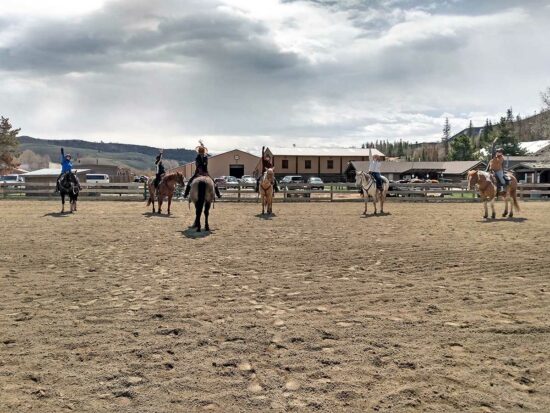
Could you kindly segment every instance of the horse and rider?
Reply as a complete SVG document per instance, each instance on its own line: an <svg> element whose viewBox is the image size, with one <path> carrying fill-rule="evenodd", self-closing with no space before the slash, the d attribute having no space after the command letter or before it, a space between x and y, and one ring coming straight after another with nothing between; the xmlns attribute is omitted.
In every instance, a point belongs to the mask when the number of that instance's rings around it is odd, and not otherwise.
<svg viewBox="0 0 550 413"><path fill-rule="evenodd" d="M381 168L381 158L379 154L372 155L372 151L369 147L369 168L367 172L361 171L356 171L356 185L360 187L359 192L363 195L365 206L363 215L367 215L367 203L370 196L372 198L374 207L374 214L377 215L377 202L380 202L380 212L384 213L383 207L386 196L389 189L389 183L388 179L382 176L380 172Z"/></svg>
<svg viewBox="0 0 550 413"><path fill-rule="evenodd" d="M470 190L476 187L484 206L484 218L488 218L488 208L487 204L490 203L492 212L491 217L495 218L496 215L494 205L495 200L501 195L504 197L505 209L502 216L513 217L514 209L519 212L520 208L517 199L517 194L518 182L515 176L511 173L504 170L504 160L505 152L502 147L494 151L496 140L493 143L493 155L489 163L486 171L471 170L468 174L468 189Z"/></svg>
<svg viewBox="0 0 550 413"><path fill-rule="evenodd" d="M61 157L60 159L62 167L61 172L56 181L56 192L60 193L62 204L62 213L64 212L65 200L65 196L69 196L70 206L70 212L72 213L77 210L77 200L81 186L78 178L75 173L72 172L73 166L72 161L72 157L69 153L65 154L64 148L61 148Z"/></svg>
<svg viewBox="0 0 550 413"><path fill-rule="evenodd" d="M62 184L68 180L72 182L77 185L78 189L81 190L81 186L78 177L72 171L73 168L72 157L70 153L65 154L63 146L61 149L61 154L60 158L61 168L61 172L56 181L56 192L60 192Z"/></svg>
<svg viewBox="0 0 550 413"><path fill-rule="evenodd" d="M261 174L258 176L256 184L255 192L259 192L260 181L263 179L267 171L271 169L271 170L275 169L271 158L268 153L265 153L265 148L262 148L262 167ZM277 192L279 191L278 184L276 179L273 179L274 183L273 182L274 191Z"/></svg>

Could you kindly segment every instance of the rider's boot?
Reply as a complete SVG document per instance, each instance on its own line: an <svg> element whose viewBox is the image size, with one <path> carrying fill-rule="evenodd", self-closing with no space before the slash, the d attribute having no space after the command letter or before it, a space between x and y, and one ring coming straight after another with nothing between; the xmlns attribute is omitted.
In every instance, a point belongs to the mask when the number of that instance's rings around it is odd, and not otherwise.
<svg viewBox="0 0 550 413"><path fill-rule="evenodd" d="M217 185L214 186L215 193L218 198L218 199L222 197L222 196Z"/></svg>
<svg viewBox="0 0 550 413"><path fill-rule="evenodd" d="M183 197L186 198L189 196L190 191L191 187L189 183L186 186L185 191Z"/></svg>

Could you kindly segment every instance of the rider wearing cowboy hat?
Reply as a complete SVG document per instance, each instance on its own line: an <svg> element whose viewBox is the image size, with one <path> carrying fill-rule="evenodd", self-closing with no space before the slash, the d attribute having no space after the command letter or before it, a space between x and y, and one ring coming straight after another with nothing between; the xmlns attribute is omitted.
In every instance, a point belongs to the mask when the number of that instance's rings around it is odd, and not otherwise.
<svg viewBox="0 0 550 413"><path fill-rule="evenodd" d="M191 184L196 177L202 175L208 176L213 180L210 176L208 172L208 160L207 153L208 155L208 150L204 145L202 141L199 141L200 145L196 147L197 155L195 161L196 168L194 174L188 182L184 194L184 198L188 197L191 189ZM222 198L218 188L214 182L214 187L217 198Z"/></svg>
<svg viewBox="0 0 550 413"><path fill-rule="evenodd" d="M63 176L68 173L73 176L80 190L81 188L80 183L78 178L76 174L72 174L72 170L73 166L72 161L72 157L70 153L65 154L63 146L61 148L61 155L60 159L61 167L61 172L57 179L56 184L56 192L60 191L60 181Z"/></svg>
<svg viewBox="0 0 550 413"><path fill-rule="evenodd" d="M377 189L382 190L382 182L383 184L382 177L380 171L381 167L380 156L376 154L372 156L372 152L370 147L369 149L369 172L373 177L375 180Z"/></svg>

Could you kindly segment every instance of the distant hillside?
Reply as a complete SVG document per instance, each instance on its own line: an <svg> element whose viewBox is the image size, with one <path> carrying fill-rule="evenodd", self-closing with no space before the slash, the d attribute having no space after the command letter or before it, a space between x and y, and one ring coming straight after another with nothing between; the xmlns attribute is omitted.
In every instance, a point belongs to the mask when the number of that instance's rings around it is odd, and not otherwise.
<svg viewBox="0 0 550 413"><path fill-rule="evenodd" d="M158 153L158 149L148 146L114 143L92 142L81 140L61 140L39 139L26 136L21 136L18 138L20 143L19 148L21 152L28 149L39 155L48 155L53 162L57 162L60 154L60 147L64 147L67 153L68 152L78 159L89 161L92 160L100 164L113 164L139 171L145 171L153 168L154 158ZM192 161L196 155L195 150L181 149L164 149L164 155L165 163L169 166L173 166Z"/></svg>

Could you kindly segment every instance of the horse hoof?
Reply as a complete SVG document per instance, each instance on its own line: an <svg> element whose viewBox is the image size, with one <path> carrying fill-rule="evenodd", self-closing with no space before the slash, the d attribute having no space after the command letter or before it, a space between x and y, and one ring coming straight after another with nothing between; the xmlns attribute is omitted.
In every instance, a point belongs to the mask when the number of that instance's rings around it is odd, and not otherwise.
<svg viewBox="0 0 550 413"><path fill-rule="evenodd" d="M484 219L488 219L488 215L484 215L483 217Z"/></svg>
<svg viewBox="0 0 550 413"><path fill-rule="evenodd" d="M493 219L497 218L496 217L496 214L492 214L491 217Z"/></svg>
<svg viewBox="0 0 550 413"><path fill-rule="evenodd" d="M503 212L502 217L506 217L507 215L507 213L504 213Z"/></svg>
<svg viewBox="0 0 550 413"><path fill-rule="evenodd" d="M210 231L209 227L205 227L205 231Z"/></svg>

